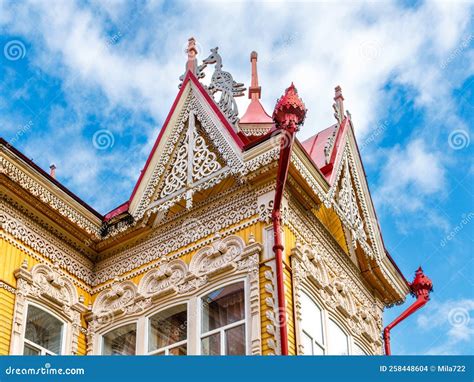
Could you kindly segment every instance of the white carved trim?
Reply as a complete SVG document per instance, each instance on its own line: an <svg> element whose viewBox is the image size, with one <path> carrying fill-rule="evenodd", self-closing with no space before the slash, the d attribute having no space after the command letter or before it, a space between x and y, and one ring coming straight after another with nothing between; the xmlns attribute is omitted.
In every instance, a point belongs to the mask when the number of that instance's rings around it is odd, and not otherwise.
<svg viewBox="0 0 474 382"><path fill-rule="evenodd" d="M46 310L50 310L57 315L66 323L65 348L65 354L77 354L79 334L81 330L81 314L88 309L83 305L83 297L79 298L75 287L71 281L57 268L51 267L45 264L37 264L28 272L28 262L24 261L21 267L14 272L17 279L17 285L10 350L10 354L23 354L23 341L27 308L29 302L37 303Z"/></svg>
<svg viewBox="0 0 474 382"><path fill-rule="evenodd" d="M348 329L350 335L366 345L365 347L372 349L373 354L379 354L382 343L380 338L381 328L377 327L376 322L381 321L382 309L366 300L356 302L352 281L339 269L329 271L330 267L325 260L325 256L319 253L315 246L298 244L291 252L291 260L294 288L295 323L298 354L302 354L302 346L300 337L301 323L301 292L303 291L316 298L321 309L327 311L331 317ZM333 274L332 278L329 273Z"/></svg>
<svg viewBox="0 0 474 382"><path fill-rule="evenodd" d="M98 334L103 332L112 325L116 326L125 319L137 318L142 315L154 305L161 304L181 296L190 296L198 294L202 289L219 280L228 280L229 276L239 275L243 274L248 276L250 296L250 344L252 354L261 354L260 333L260 304L258 271L259 267L259 254L262 250L262 245L251 239L247 246L239 236L231 235L221 239L217 236L211 245L203 248L193 257L189 266L183 261L179 259L171 260L165 259L155 268L148 271L142 278L137 287L133 282L116 280L112 286L99 293L92 308L92 313L86 318L89 322L88 339L88 354L92 354L97 347L94 343L98 339Z"/></svg>

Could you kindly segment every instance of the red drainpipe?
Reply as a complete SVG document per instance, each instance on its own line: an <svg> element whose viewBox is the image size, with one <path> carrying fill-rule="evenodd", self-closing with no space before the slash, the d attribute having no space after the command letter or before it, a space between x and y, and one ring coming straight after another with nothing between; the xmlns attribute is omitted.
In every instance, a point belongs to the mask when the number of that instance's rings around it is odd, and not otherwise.
<svg viewBox="0 0 474 382"><path fill-rule="evenodd" d="M433 289L433 285L431 280L424 274L422 269L423 268L419 267L415 275L414 281L410 284L411 294L418 299L410 306L406 310L384 329L383 334L385 349L385 355L391 355L390 342L390 330L400 323L402 321L422 307L429 301L429 297L430 293Z"/></svg>
<svg viewBox="0 0 474 382"><path fill-rule="evenodd" d="M306 113L306 109L304 104L297 94L297 90L292 83L286 90L284 95L278 100L273 113L273 119L278 129L281 130L280 152L276 188L275 193L272 214L274 237L274 243L273 250L275 255L278 304L278 324L280 329L281 349L281 355L288 355L288 334L286 318L286 307L284 285L283 254L284 247L281 232L281 208L282 200L288 174L292 148L296 132L304 120Z"/></svg>

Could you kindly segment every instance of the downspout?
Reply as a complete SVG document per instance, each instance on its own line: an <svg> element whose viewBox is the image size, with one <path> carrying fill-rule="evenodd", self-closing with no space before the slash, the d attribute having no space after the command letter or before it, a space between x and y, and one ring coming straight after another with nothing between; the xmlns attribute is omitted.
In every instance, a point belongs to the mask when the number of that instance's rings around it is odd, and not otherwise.
<svg viewBox="0 0 474 382"><path fill-rule="evenodd" d="M390 331L397 325L406 318L414 313L425 305L429 301L429 297L430 293L433 289L432 281L426 276L425 276L421 267L419 267L415 275L414 281L410 284L411 294L418 299L410 306L391 323L384 329L383 334L385 350L385 355L391 355L390 342Z"/></svg>
<svg viewBox="0 0 474 382"><path fill-rule="evenodd" d="M285 94L278 100L273 113L273 119L278 130L281 130L280 151L276 187L273 206L272 215L274 238L274 243L273 250L275 255L276 269L276 277L278 304L278 311L277 318L280 331L281 355L288 355L288 332L286 318L286 307L284 285L283 252L284 248L281 232L282 228L281 209L283 194L287 180L292 148L297 130L304 120L306 113L306 109L304 104L297 94L297 91L292 82L290 87L286 89Z"/></svg>

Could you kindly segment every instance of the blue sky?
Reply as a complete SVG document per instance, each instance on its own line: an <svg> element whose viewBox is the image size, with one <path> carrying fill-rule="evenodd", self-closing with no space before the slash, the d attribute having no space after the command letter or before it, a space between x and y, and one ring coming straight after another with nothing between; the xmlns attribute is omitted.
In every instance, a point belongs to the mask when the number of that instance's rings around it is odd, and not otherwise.
<svg viewBox="0 0 474 382"><path fill-rule="evenodd" d="M0 134L46 170L52 162L57 165L57 178L100 212L105 213L127 199L177 92L178 78L183 73L186 57L184 50L188 37L195 36L203 56L214 46L219 46L225 68L248 87L250 76L249 55L252 50L259 52L259 71L263 102L270 113L276 99L293 80L309 110L307 119L298 136L303 139L332 124L332 98L335 85L342 85L346 108L351 111L371 190L387 247L408 279L412 279L416 268L421 264L434 282L435 290L428 305L392 331L393 354L471 354L474 335L474 308L473 245L474 229L472 125L474 121L474 8L468 3L385 2L381 4L253 2L220 3L215 2L105 1L61 1L11 2L0 0ZM405 305L387 310L385 320L386 325L413 301L409 296ZM241 110L248 100L238 99Z"/></svg>

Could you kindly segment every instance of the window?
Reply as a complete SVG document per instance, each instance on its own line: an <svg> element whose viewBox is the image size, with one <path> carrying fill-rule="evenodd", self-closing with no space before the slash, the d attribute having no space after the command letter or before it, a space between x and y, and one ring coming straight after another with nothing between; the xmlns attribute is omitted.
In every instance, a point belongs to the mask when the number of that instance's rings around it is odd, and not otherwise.
<svg viewBox="0 0 474 382"><path fill-rule="evenodd" d="M57 355L62 353L63 336L64 328L64 323L52 315L41 309L33 305L28 305L26 325L24 341L23 355Z"/></svg>
<svg viewBox="0 0 474 382"><path fill-rule="evenodd" d="M102 355L134 355L136 351L136 324L130 324L120 327L109 332L103 336L103 342Z"/></svg>
<svg viewBox="0 0 474 382"><path fill-rule="evenodd" d="M305 355L324 355L325 352L324 347L323 328L322 321L322 313L320 309L307 294L303 292L301 295L301 309L302 313L301 332L301 340L303 347L303 351Z"/></svg>
<svg viewBox="0 0 474 382"><path fill-rule="evenodd" d="M184 304L167 309L152 316L148 321L148 354L155 355L187 355L187 306Z"/></svg>
<svg viewBox="0 0 474 382"><path fill-rule="evenodd" d="M333 320L329 320L327 328L328 336L328 354L333 355L349 355L348 342L348 337L338 325Z"/></svg>
<svg viewBox="0 0 474 382"><path fill-rule="evenodd" d="M359 345L355 344L353 344L352 351L353 349L352 354L355 355L367 355L367 354Z"/></svg>
<svg viewBox="0 0 474 382"><path fill-rule="evenodd" d="M201 298L201 354L208 355L242 355L246 354L246 336L245 313L245 294L244 281L218 289Z"/></svg>

